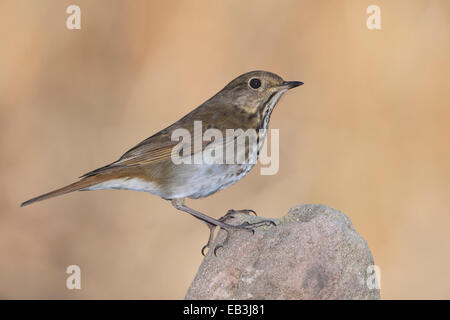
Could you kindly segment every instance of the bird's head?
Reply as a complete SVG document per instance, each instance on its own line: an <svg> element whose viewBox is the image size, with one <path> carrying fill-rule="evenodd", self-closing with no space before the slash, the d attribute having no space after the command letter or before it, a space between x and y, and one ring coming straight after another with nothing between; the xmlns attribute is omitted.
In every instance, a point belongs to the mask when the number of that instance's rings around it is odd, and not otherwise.
<svg viewBox="0 0 450 320"><path fill-rule="evenodd" d="M230 106L240 109L251 115L261 115L262 119L270 115L274 107L282 95L288 90L294 88L303 84L303 82L297 81L285 81L279 76L273 73L265 71L253 71L241 75L232 81L219 92L221 99L225 99L229 102Z"/></svg>

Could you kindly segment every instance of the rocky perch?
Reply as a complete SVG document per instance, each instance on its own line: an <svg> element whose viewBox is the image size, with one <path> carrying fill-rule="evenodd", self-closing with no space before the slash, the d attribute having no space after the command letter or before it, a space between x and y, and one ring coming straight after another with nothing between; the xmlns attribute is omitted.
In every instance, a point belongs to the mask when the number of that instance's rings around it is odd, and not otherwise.
<svg viewBox="0 0 450 320"><path fill-rule="evenodd" d="M308 204L295 206L282 219L272 219L278 226L260 226L253 236L250 232L240 231L233 232L227 245L217 251L216 257L211 249L204 259L186 295L185 299L380 299L380 291L373 268L374 260L366 242L355 230L349 218L341 212L325 206ZM234 214L234 218L226 221L232 224L239 224L247 221L251 223L259 221L263 218L242 214ZM225 237L225 231L221 230L215 238L215 244L221 243Z"/></svg>

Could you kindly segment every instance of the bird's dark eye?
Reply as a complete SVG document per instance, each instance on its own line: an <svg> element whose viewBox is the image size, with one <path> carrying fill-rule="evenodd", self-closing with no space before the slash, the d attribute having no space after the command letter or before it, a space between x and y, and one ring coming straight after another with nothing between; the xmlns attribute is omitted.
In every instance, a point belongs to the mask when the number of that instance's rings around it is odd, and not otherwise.
<svg viewBox="0 0 450 320"><path fill-rule="evenodd" d="M258 78L254 78L250 80L249 84L253 89L257 89L261 86L261 82Z"/></svg>

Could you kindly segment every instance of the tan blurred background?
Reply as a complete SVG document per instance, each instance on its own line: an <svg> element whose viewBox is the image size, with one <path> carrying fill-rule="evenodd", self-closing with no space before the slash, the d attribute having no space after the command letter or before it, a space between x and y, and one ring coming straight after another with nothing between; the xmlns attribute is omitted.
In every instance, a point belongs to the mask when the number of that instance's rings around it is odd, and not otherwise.
<svg viewBox="0 0 450 320"><path fill-rule="evenodd" d="M289 80L302 80L306 84L284 96L271 118L271 128L280 128L280 169L278 175L260 176L258 167L239 183L208 198L187 202L193 207L218 218L231 208L252 208L264 216L280 217L298 203L321 203L345 212L372 249L376 264L381 268L382 298L450 298L450 159L449 142L450 4L449 0L343 1L120 1L104 0L50 1L0 0L0 141L1 145L0 190L0 298L183 298L202 258L200 250L207 239L207 228L193 218L174 209L168 202L149 194L126 191L80 192L19 209L21 201L74 181L81 174L117 159L127 149L176 120L214 94L237 75L257 68L272 71ZM78 264L82 272L82 290L68 291L65 286L67 265ZM67 6L76 3L82 10L82 30L68 30L65 25ZM373 3L381 7L382 31L371 31L366 28L366 8Z"/></svg>

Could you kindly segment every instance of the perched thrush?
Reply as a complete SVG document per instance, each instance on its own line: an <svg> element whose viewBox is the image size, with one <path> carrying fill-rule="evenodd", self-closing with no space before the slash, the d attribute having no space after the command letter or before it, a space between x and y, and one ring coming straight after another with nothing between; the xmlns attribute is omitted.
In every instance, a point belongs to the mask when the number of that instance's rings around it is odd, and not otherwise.
<svg viewBox="0 0 450 320"><path fill-rule="evenodd" d="M222 218L216 219L188 207L184 203L185 198L200 198L208 196L237 182L245 176L253 167L264 142L271 114L280 97L288 90L304 83L296 81L285 81L277 75L266 71L253 71L237 77L211 98L173 124L143 141L125 153L119 160L83 175L77 182L26 201L20 205L25 206L32 203L75 191L84 190L119 189L149 192L172 202L174 207L190 214L204 222L210 229L209 242L201 249L209 248L213 237L215 226L227 230L227 242L230 231L240 229L253 231L256 227L273 222L265 220L253 224L245 223L237 226L226 223L226 219L235 211L231 210ZM254 147L247 145L240 151L236 151L233 143L232 149L238 153L245 153L244 161L226 162L188 162L176 163L173 156L178 153L180 144L173 136L177 129L184 129L194 141L199 135L194 128L199 121L202 126L200 136L210 129L221 132L224 138L211 141L201 141L201 145L189 150L188 157L195 157L212 145L217 146L220 142L227 154L230 145L235 141L237 136L227 137L227 130L231 129L254 130L259 132ZM239 210L248 213L253 210Z"/></svg>

